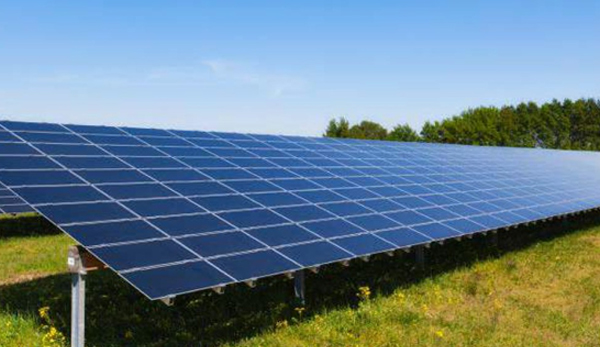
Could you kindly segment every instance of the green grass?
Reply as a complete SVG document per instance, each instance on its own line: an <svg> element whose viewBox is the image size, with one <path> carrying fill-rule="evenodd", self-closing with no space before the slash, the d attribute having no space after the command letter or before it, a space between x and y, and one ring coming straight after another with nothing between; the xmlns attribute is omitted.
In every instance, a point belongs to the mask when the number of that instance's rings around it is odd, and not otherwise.
<svg viewBox="0 0 600 347"><path fill-rule="evenodd" d="M600 214L587 216L570 225L555 222L500 233L500 248L492 247L484 236L433 247L427 254L428 264L425 271L415 270L412 254L400 254L394 257L376 256L369 262L353 261L349 269L333 265L307 277L307 306L300 308L294 300L291 281L280 278L263 280L255 290L242 285L228 287L224 296L203 292L178 298L174 307L148 301L111 272L105 271L90 274L88 283L87 334L89 346L219 346L240 347L245 346L513 346L600 346ZM62 273L68 239L59 235L46 235L0 238L0 284L0 320L0 346L49 346L50 325L68 337L69 331L70 307L69 275ZM49 307L49 317L41 320L38 311L42 307ZM20 281L28 272L43 276L27 281ZM37 260L38 251L40 257L48 257L47 262ZM55 346L66 345L59 339Z"/></svg>
<svg viewBox="0 0 600 347"><path fill-rule="evenodd" d="M58 235L18 237L0 238L0 284L15 283L63 272L66 270L66 257L68 246L74 243L67 235L56 234Z"/></svg>

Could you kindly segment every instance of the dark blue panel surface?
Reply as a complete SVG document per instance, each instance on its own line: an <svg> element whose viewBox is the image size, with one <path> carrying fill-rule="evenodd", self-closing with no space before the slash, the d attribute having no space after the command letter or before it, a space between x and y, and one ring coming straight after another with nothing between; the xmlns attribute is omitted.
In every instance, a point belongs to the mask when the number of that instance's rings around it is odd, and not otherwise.
<svg viewBox="0 0 600 347"><path fill-rule="evenodd" d="M66 171L0 171L0 181L9 186L16 186L27 185L31 186L40 185L59 185L80 184L84 183L74 175Z"/></svg>
<svg viewBox="0 0 600 347"><path fill-rule="evenodd" d="M147 137L140 137L139 139L145 143L154 146L190 146L190 143L187 142L181 139L180 139L173 137L149 137L145 136Z"/></svg>
<svg viewBox="0 0 600 347"><path fill-rule="evenodd" d="M392 200L396 203L401 205L408 209L414 209L428 207L435 205L418 197L400 197L398 198L393 198Z"/></svg>
<svg viewBox="0 0 600 347"><path fill-rule="evenodd" d="M247 228L252 227L274 225L287 223L287 220L274 213L270 211L265 209L256 210L232 212L228 212L220 213L220 216L234 225L240 228Z"/></svg>
<svg viewBox="0 0 600 347"><path fill-rule="evenodd" d="M268 161L263 159L255 158L229 158L228 161L237 166L245 168L266 168L275 167L275 165Z"/></svg>
<svg viewBox="0 0 600 347"><path fill-rule="evenodd" d="M271 250L257 252L220 258L211 261L239 281L248 280L274 274L289 272L299 268L296 264Z"/></svg>
<svg viewBox="0 0 600 347"><path fill-rule="evenodd" d="M233 229L233 227L215 216L208 214L203 214L199 215L184 216L170 217L164 217L151 220L152 223L166 233L172 236L176 236L192 234L201 234L211 232Z"/></svg>
<svg viewBox="0 0 600 347"><path fill-rule="evenodd" d="M116 127L102 126L98 126L78 125L72 125L68 124L64 126L76 133L83 134L94 134L117 135L121 135L124 133Z"/></svg>
<svg viewBox="0 0 600 347"><path fill-rule="evenodd" d="M87 222L102 221L106 221L135 218L135 216L117 204L110 202L104 203L96 203L65 205L47 205L38 207L38 210L47 217L57 223L63 224Z"/></svg>
<svg viewBox="0 0 600 347"><path fill-rule="evenodd" d="M109 157L64 157L58 156L53 158L68 169L122 169L130 167L121 161L115 158Z"/></svg>
<svg viewBox="0 0 600 347"><path fill-rule="evenodd" d="M369 215L367 216L361 216L348 218L349 221L369 231L374 231L391 228L400 226L399 224L388 218L381 215Z"/></svg>
<svg viewBox="0 0 600 347"><path fill-rule="evenodd" d="M310 191L301 191L296 193L297 195L310 202L315 203L335 202L344 201L348 199L329 190L312 190Z"/></svg>
<svg viewBox="0 0 600 347"><path fill-rule="evenodd" d="M490 215L482 215L480 216L472 217L471 220L486 227L490 229L495 229L510 225L510 223L501 219L495 217Z"/></svg>
<svg viewBox="0 0 600 347"><path fill-rule="evenodd" d="M4 213L16 214L23 213L31 212L35 212L35 211L30 205L24 204L21 204L17 205L12 205L0 206L0 210Z"/></svg>
<svg viewBox="0 0 600 347"><path fill-rule="evenodd" d="M62 186L60 187L30 187L16 188L13 190L31 204L39 204L58 203L75 202L104 201L109 200L106 196L90 186Z"/></svg>
<svg viewBox="0 0 600 347"><path fill-rule="evenodd" d="M416 231L425 235L433 239L444 239L446 238L459 236L462 234L451 228L446 225L439 223L430 223L428 224L424 224L412 227Z"/></svg>
<svg viewBox="0 0 600 347"><path fill-rule="evenodd" d="M298 178L298 176L289 171L284 169L272 168L266 169L247 169L255 175L262 178L268 179Z"/></svg>
<svg viewBox="0 0 600 347"><path fill-rule="evenodd" d="M364 200L359 203L377 212L384 212L395 211L404 209L404 207L390 200L386 199L375 199L371 200Z"/></svg>
<svg viewBox="0 0 600 347"><path fill-rule="evenodd" d="M350 188L357 187L356 185L346 180L339 178L313 178L315 179L311 179L311 181L323 187L331 189L340 188Z"/></svg>
<svg viewBox="0 0 600 347"><path fill-rule="evenodd" d="M463 216L470 216L477 215L482 213L482 211L476 209L466 205L454 205L450 206L447 206L444 208L458 215Z"/></svg>
<svg viewBox="0 0 600 347"><path fill-rule="evenodd" d="M398 228L395 229L378 232L375 234L377 235L401 248L431 242L432 239L411 229L407 228Z"/></svg>
<svg viewBox="0 0 600 347"><path fill-rule="evenodd" d="M230 283L234 281L215 268L202 261L199 262L187 263L167 267L163 267L147 270L129 273L123 276L151 299L157 299L169 296L175 294L181 294Z"/></svg>
<svg viewBox="0 0 600 347"><path fill-rule="evenodd" d="M181 194L185 196L204 196L215 195L230 194L234 193L232 190L217 182L191 182L187 183L175 183L167 184L167 186Z"/></svg>
<svg viewBox="0 0 600 347"><path fill-rule="evenodd" d="M143 174L138 171L131 169L108 170L104 169L102 170L75 170L74 172L85 180L93 184L116 183L143 183L152 181L152 179Z"/></svg>
<svg viewBox="0 0 600 347"><path fill-rule="evenodd" d="M0 167L4 170L30 170L49 169L53 169L61 167L55 163L51 160L47 158L43 157L19 156L13 156L1 157L0 155Z"/></svg>
<svg viewBox="0 0 600 347"><path fill-rule="evenodd" d="M295 225L283 225L279 226L253 229L246 231L251 235L268 245L274 247L286 244L290 244L304 242L317 239L319 238L306 230Z"/></svg>
<svg viewBox="0 0 600 347"><path fill-rule="evenodd" d="M31 146L27 144L23 143L4 143L0 148L0 155L36 155L41 154Z"/></svg>
<svg viewBox="0 0 600 347"><path fill-rule="evenodd" d="M149 157L160 157L165 155L156 149L151 147L141 146L130 146L114 145L112 146L102 146L103 149L112 154L116 156L121 156L142 157L146 156Z"/></svg>
<svg viewBox="0 0 600 347"><path fill-rule="evenodd" d="M31 131L54 132L69 132L62 125L49 123L26 122L8 121L1 121L0 124L5 127L9 130L16 131Z"/></svg>
<svg viewBox="0 0 600 347"><path fill-rule="evenodd" d="M197 253L204 257L209 257L234 253L245 252L265 247L264 245L243 233L238 231L228 232L184 238L180 241L185 245Z"/></svg>
<svg viewBox="0 0 600 347"><path fill-rule="evenodd" d="M15 136L9 133L10 132L2 131L0 129L0 142L23 142Z"/></svg>
<svg viewBox="0 0 600 347"><path fill-rule="evenodd" d="M228 195L226 196L212 196L204 197L192 198L192 200L208 210L215 212L219 211L236 210L259 208L261 206L247 198L241 195Z"/></svg>
<svg viewBox="0 0 600 347"><path fill-rule="evenodd" d="M193 147L158 147L158 149L168 155L176 157L215 157L212 153L202 149Z"/></svg>
<svg viewBox="0 0 600 347"><path fill-rule="evenodd" d="M150 136L172 136L167 130L150 128L144 128L128 127L124 127L123 126L122 131L132 135L137 135L141 137Z"/></svg>
<svg viewBox="0 0 600 347"><path fill-rule="evenodd" d="M282 215L290 220L294 222L299 222L331 218L336 217L328 212L316 206L308 205L303 206L285 207L273 209L278 213Z"/></svg>
<svg viewBox="0 0 600 347"><path fill-rule="evenodd" d="M279 192L277 193L263 193L249 194L248 197L257 202L265 206L269 207L286 206L302 204L306 204L306 201L292 194L285 192Z"/></svg>
<svg viewBox="0 0 600 347"><path fill-rule="evenodd" d="M98 248L93 250L94 254L103 261L110 264L113 269L118 270L125 270L133 268L152 266L197 258L195 255L173 241L169 240L163 241L156 241L108 247Z"/></svg>
<svg viewBox="0 0 600 347"><path fill-rule="evenodd" d="M239 192L244 193L269 192L281 191L280 188L266 181L256 180L242 180L238 181L228 181L223 183L228 186L232 189Z"/></svg>
<svg viewBox="0 0 600 347"><path fill-rule="evenodd" d="M61 144L36 144L35 147L40 151L48 155L57 155L90 156L105 156L108 154L101 149L93 145L83 144L71 144L67 145Z"/></svg>
<svg viewBox="0 0 600 347"><path fill-rule="evenodd" d="M320 236L325 238L355 234L363 232L360 228L348 222L341 219L335 219L331 220L321 221L304 223L302 226L314 233Z"/></svg>
<svg viewBox="0 0 600 347"><path fill-rule="evenodd" d="M279 251L288 257L305 267L308 267L325 264L351 258L353 257L353 255L327 242L320 241L312 243L280 248Z"/></svg>
<svg viewBox="0 0 600 347"><path fill-rule="evenodd" d="M466 219L458 219L444 222L442 223L449 226L453 229L465 234L478 232L490 229L481 225L470 221Z"/></svg>
<svg viewBox="0 0 600 347"><path fill-rule="evenodd" d="M258 179L259 177L254 175L246 170L234 168L229 168L225 169L199 169L202 173L211 178L217 180L231 180L252 179Z"/></svg>
<svg viewBox="0 0 600 347"><path fill-rule="evenodd" d="M355 202L342 202L340 203L332 203L324 204L320 205L320 207L338 216L342 216L343 217L363 214L367 214L372 213L372 211Z"/></svg>
<svg viewBox="0 0 600 347"><path fill-rule="evenodd" d="M166 157L123 157L122 159L133 167L141 169L148 169L171 168L181 168L186 167L186 165L176 160Z"/></svg>
<svg viewBox="0 0 600 347"><path fill-rule="evenodd" d="M124 184L105 185L99 186L99 189L116 199L132 199L153 198L174 196L178 195L160 184L154 183L145 183L141 184L134 184L122 185Z"/></svg>
<svg viewBox="0 0 600 347"><path fill-rule="evenodd" d="M285 190L294 191L298 191L316 189L321 189L318 185L308 180L304 179L280 179L272 181L272 183L280 187Z"/></svg>
<svg viewBox="0 0 600 347"><path fill-rule="evenodd" d="M85 139L92 143L100 145L143 145L143 143L132 137L124 135L113 136L111 135L99 135L92 134L88 135L82 135Z"/></svg>
<svg viewBox="0 0 600 347"><path fill-rule="evenodd" d="M344 188L342 189L334 189L333 191L349 199L359 200L364 199L368 199L375 198L379 197L379 196L363 188Z"/></svg>
<svg viewBox="0 0 600 347"><path fill-rule="evenodd" d="M198 181L209 180L210 178L202 174L195 170L191 169L147 169L143 171L144 173L159 181L164 182L194 181Z"/></svg>
<svg viewBox="0 0 600 347"><path fill-rule="evenodd" d="M92 224L76 225L64 227L66 231L82 244L90 246L123 242L136 241L165 237L163 234L146 222L139 220L131 221L113 222Z"/></svg>
<svg viewBox="0 0 600 347"><path fill-rule="evenodd" d="M456 214L451 212L446 209L439 207L434 207L432 208L428 208L416 210L421 214L424 215L433 220L439 221L457 218L460 216Z"/></svg>
<svg viewBox="0 0 600 347"><path fill-rule="evenodd" d="M397 246L393 244L370 234L363 234L360 235L337 239L333 240L332 242L358 256L363 256L393 250Z"/></svg>
<svg viewBox="0 0 600 347"><path fill-rule="evenodd" d="M431 219L417 212L413 211L400 211L387 213L385 215L389 218L405 226L407 226L426 223L431 221Z"/></svg>
<svg viewBox="0 0 600 347"><path fill-rule="evenodd" d="M54 143L69 144L86 143L86 140L76 135L65 133L54 133L32 132L15 132L16 135L21 138L25 141L33 143Z"/></svg>
<svg viewBox="0 0 600 347"><path fill-rule="evenodd" d="M185 198L171 198L169 199L161 199L139 200L122 202L123 204L136 213L144 217L160 216L184 214L190 214L204 212L206 211Z"/></svg>

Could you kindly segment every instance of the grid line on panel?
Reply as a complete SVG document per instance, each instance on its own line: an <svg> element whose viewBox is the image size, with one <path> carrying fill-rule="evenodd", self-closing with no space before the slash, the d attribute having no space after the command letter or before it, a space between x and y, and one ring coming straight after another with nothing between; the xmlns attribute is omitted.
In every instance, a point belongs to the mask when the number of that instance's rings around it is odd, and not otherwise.
<svg viewBox="0 0 600 347"><path fill-rule="evenodd" d="M348 223L362 230L363 230L364 234L369 234L394 247L396 247L388 241L380 237L373 232L365 229L361 226L354 223L346 218L338 215L338 218L343 220ZM315 182L309 178L305 178L322 187L322 190L326 190L335 194L332 190L326 187L321 185L317 182ZM281 166L271 161L267 158L262 158L269 162L277 167L282 169L287 170L287 168ZM373 210L366 206L363 206L367 209L371 211L370 215L382 215L377 212ZM337 178L345 181L345 179L336 175L333 176ZM289 191L288 193L295 194L293 195L299 196L295 192ZM433 241L429 236L421 234L425 237ZM304 161L303 158L296 158L296 159ZM327 238L327 240L331 240L333 238ZM319 206L319 204L315 204L313 205ZM382 198L379 194L376 195ZM308 148L306 149L312 151L312 150ZM382 217L389 219L385 216ZM253 135L248 135L251 137ZM353 253L348 250L350 253ZM352 234L351 236L356 234Z"/></svg>
<svg viewBox="0 0 600 347"><path fill-rule="evenodd" d="M301 267L303 266L283 254L273 249L268 245L260 240L240 229L228 221L224 219L219 215L209 211L209 213L223 222L231 226L236 230L240 230L242 232L247 236L253 239L263 245L267 249L271 249L284 258L293 263L297 266ZM166 187L172 190L180 196L186 199L191 202L198 207L204 210L204 208L200 205L194 201L174 190L169 187ZM176 160L181 163L185 165L189 169L191 169L200 173L202 173L186 163L181 161L177 157L172 157L172 159ZM130 136L135 136L131 134L127 134ZM138 137L138 140L142 141L144 140L140 140ZM166 185L160 183L164 186ZM212 265L216 267L216 265Z"/></svg>
<svg viewBox="0 0 600 347"><path fill-rule="evenodd" d="M359 228L367 233L372 235L388 244L395 246L388 241L382 238L374 232L368 231L361 226L341 216L343 220ZM389 220L395 223L397 222L388 217L375 211L367 206L362 206L364 207L372 212L372 215L380 215ZM350 182L343 178L334 174L333 177L337 178L352 184L354 183ZM375 192L370 191L381 198L386 198L381 195ZM417 231L418 233L427 238L433 240L428 236L421 233ZM324 189L334 193L336 193L331 190L321 185ZM362 187L364 189L370 190L368 188ZM318 185L318 183L311 180ZM334 158L333 161L337 162ZM355 201L354 199L350 201ZM339 164L344 165L342 164L338 162ZM382 183L386 183L379 181ZM300 159L302 158L297 158Z"/></svg>
<svg viewBox="0 0 600 347"><path fill-rule="evenodd" d="M114 199L109 195L103 191L99 189L79 175L71 170L70 170L50 156L47 157L65 170L70 172L77 177L82 181L87 183L88 186L94 189L101 194L107 197L108 200L114 202L122 208L127 211L131 214L135 216L140 220L144 220L145 219L132 210L118 201ZM155 229L169 239L171 239L178 244L178 245L197 257L196 261L202 260L202 257L197 253L190 249L185 245L176 240L171 238L168 234L163 232L162 230L151 223L148 223ZM206 263L216 268L215 269L234 281L236 281L236 279L220 269L213 265L209 262ZM74 132L64 126L62 127L66 129L70 132L86 141L89 141ZM0 124L1 127L7 130L4 126ZM31 146L35 148L34 144L30 144ZM13 134L13 135L18 137L18 134ZM98 145L97 148L102 149ZM22 141L24 139L19 137ZM119 157L115 159L120 160ZM37 208L35 209L41 213ZM90 252L94 253L93 251Z"/></svg>
<svg viewBox="0 0 600 347"><path fill-rule="evenodd" d="M272 212L287 220L293 224L301 228L310 233L314 236L324 241L329 243L335 247L339 248L348 253L352 256L356 256L352 253L332 243L326 239L319 235L306 228L299 223L293 221L281 214L268 207L256 200L246 194L241 194L255 203ZM243 168L236 164L231 163L242 170L247 171L245 168ZM303 201L307 201L299 196L295 196ZM180 138L186 141L188 139ZM288 191L288 193L296 195ZM188 143L193 144L193 143L188 141ZM179 135L174 134L175 137Z"/></svg>

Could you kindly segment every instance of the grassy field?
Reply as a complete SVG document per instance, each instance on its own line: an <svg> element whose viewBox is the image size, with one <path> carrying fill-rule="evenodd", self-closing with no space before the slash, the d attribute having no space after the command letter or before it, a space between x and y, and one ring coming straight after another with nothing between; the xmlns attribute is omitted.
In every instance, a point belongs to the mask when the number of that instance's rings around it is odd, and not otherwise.
<svg viewBox="0 0 600 347"><path fill-rule="evenodd" d="M349 268L333 265L307 277L307 307L300 306L294 301L291 281L281 278L260 281L255 290L242 285L228 287L224 296L209 292L184 296L172 307L147 300L109 271L92 273L88 280L87 332L88 346L287 346L600 346L600 214L591 214L568 225L558 221L504 232L499 235L500 245L496 248L483 236L433 247L427 253L427 267L423 272L414 267L413 255L401 253L394 257L378 256L368 262L354 261ZM64 273L66 248L72 242L38 217L0 220L0 346L66 346L69 333L70 306L70 277Z"/></svg>

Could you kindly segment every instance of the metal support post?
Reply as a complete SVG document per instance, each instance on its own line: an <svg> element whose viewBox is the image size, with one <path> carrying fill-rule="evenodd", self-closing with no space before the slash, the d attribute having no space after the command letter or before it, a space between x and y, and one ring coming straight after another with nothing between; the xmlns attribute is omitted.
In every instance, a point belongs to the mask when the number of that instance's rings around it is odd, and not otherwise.
<svg viewBox="0 0 600 347"><path fill-rule="evenodd" d="M71 347L84 347L85 329L85 288L86 274L80 273L72 273L72 297L71 340Z"/></svg>
<svg viewBox="0 0 600 347"><path fill-rule="evenodd" d="M300 301L302 305L305 305L305 275L303 270L299 270L294 272L294 287L295 297Z"/></svg>
<svg viewBox="0 0 600 347"><path fill-rule="evenodd" d="M425 266L425 247L423 246L416 246L415 249L415 258L417 269L422 270L424 270Z"/></svg>
<svg viewBox="0 0 600 347"><path fill-rule="evenodd" d="M68 268L72 278L72 283L71 288L72 292L71 329L71 347L84 347L85 335L85 296L86 278L88 271L97 270L106 268L106 266L80 246L71 246L68 251Z"/></svg>
<svg viewBox="0 0 600 347"><path fill-rule="evenodd" d="M85 331L85 286L87 271L84 266L81 256L79 247L70 247L68 255L68 265L72 280L71 289L72 296L71 323L71 347L84 347Z"/></svg>

